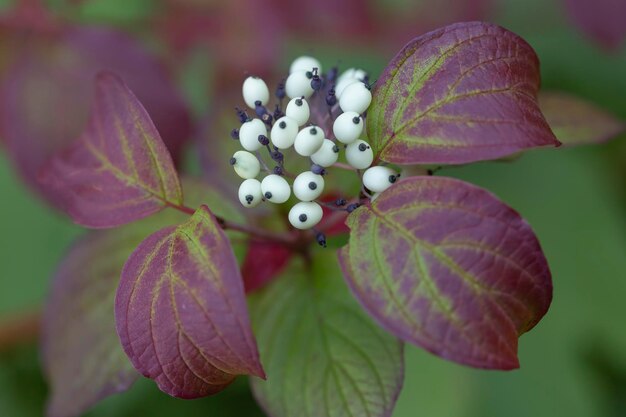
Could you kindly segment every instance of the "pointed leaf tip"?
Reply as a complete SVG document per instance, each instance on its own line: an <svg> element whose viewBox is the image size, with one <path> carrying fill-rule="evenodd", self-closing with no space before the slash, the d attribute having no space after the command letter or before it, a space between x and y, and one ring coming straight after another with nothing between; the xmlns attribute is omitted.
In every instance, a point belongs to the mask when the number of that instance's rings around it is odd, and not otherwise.
<svg viewBox="0 0 626 417"><path fill-rule="evenodd" d="M79 139L63 152L56 155L46 164L40 173L40 180L47 186L57 205L65 210L76 223L89 227L98 228L115 227L147 216L160 210L168 203L181 204L182 192L178 176L171 157L149 116L136 97L118 76L110 72L100 72L95 79L95 98L91 116L87 127Z"/></svg>
<svg viewBox="0 0 626 417"><path fill-rule="evenodd" d="M558 143L539 109L536 98L540 83L539 61L534 51L522 38L499 26L482 22L457 23L431 32L412 40L394 57L379 79L373 92L373 100L368 112L367 130L370 143L379 159L396 164L459 164L499 158L527 149L540 146L554 146Z"/></svg>
<svg viewBox="0 0 626 417"><path fill-rule="evenodd" d="M340 251L339 257L344 275L355 296L369 313L386 329L403 340L418 345L443 358L474 367L505 370L519 367L517 355L518 337L535 326L548 310L552 296L551 273L538 241L530 227L518 214L487 191L455 179L440 177L414 177L399 182L384 192L372 203L361 207L350 215L347 222L351 230L349 244Z"/></svg>
<svg viewBox="0 0 626 417"><path fill-rule="evenodd" d="M232 382L237 375L254 375L265 379L255 340L251 330L242 280L235 258L227 238L206 206L202 206L188 221L178 226L163 229L146 238L128 259L124 267L116 297L115 312L117 330L126 353L137 370L147 377L154 379L161 390L175 397L195 398L219 392Z"/></svg>

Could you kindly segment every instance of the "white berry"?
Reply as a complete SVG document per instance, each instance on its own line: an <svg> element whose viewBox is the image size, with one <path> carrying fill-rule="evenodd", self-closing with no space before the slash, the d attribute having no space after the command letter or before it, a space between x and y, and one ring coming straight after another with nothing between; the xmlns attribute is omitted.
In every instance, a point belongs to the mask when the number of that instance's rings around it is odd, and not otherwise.
<svg viewBox="0 0 626 417"><path fill-rule="evenodd" d="M312 202L299 202L292 207L288 216L289 220L293 227L303 230L309 229L317 225L322 218L323 214L323 211L319 204Z"/></svg>
<svg viewBox="0 0 626 417"><path fill-rule="evenodd" d="M363 82L356 82L347 86L343 91L339 99L339 107L345 112L352 111L358 113L363 113L369 106L372 100L372 95L370 90Z"/></svg>
<svg viewBox="0 0 626 417"><path fill-rule="evenodd" d="M363 131L364 123L359 113L349 111L344 113L343 113L336 118L333 127L333 132L337 140L345 144L348 144L353 142L359 138Z"/></svg>
<svg viewBox="0 0 626 417"><path fill-rule="evenodd" d="M336 97L340 98L343 92L347 86L355 82L363 82L366 77L367 77L367 73L363 70L351 68L342 73L338 78L335 88Z"/></svg>
<svg viewBox="0 0 626 417"><path fill-rule="evenodd" d="M272 144L280 149L288 149L293 145L298 133L298 123L290 117L285 116L277 120L276 120L271 130L270 137Z"/></svg>
<svg viewBox="0 0 626 417"><path fill-rule="evenodd" d="M285 83L285 91L287 96L291 98L303 97L307 98L311 96L314 91L311 85L312 73L309 69L309 71L297 71L290 74L287 79Z"/></svg>
<svg viewBox="0 0 626 417"><path fill-rule="evenodd" d="M250 76L244 82L242 88L242 94L245 102L247 106L253 109L256 107L255 102L260 101L262 105L267 105L270 96L268 87L264 81L260 77Z"/></svg>
<svg viewBox="0 0 626 417"><path fill-rule="evenodd" d="M295 179L293 185L293 192L296 197L297 198L302 201L311 201L317 199L322 194L324 187L324 181L323 177L310 171L306 171L298 175Z"/></svg>
<svg viewBox="0 0 626 417"><path fill-rule="evenodd" d="M363 185L372 192L377 193L384 191L392 185L398 178L397 172L385 166L375 166L367 169L363 175Z"/></svg>
<svg viewBox="0 0 626 417"><path fill-rule="evenodd" d="M238 176L244 179L248 179L255 178L259 174L260 170L260 163L257 157L253 154L249 152L245 151L236 151L231 160L231 164Z"/></svg>
<svg viewBox="0 0 626 417"><path fill-rule="evenodd" d="M320 62L316 59L312 57L308 56L301 56L293 61L290 67L290 74L299 71L313 71L314 67L318 69L318 73L321 74L322 72L322 68Z"/></svg>
<svg viewBox="0 0 626 417"><path fill-rule="evenodd" d="M323 167L328 167L332 165L337 161L339 154L339 147L332 141L328 139L324 139L323 143L320 149L311 156L312 162Z"/></svg>
<svg viewBox="0 0 626 417"><path fill-rule="evenodd" d="M324 132L319 126L309 126L301 130L297 135L294 144L294 148L297 153L302 156L311 156L321 148L324 140Z"/></svg>
<svg viewBox="0 0 626 417"><path fill-rule="evenodd" d="M256 179L247 179L243 181L239 188L238 195L240 201L243 206L252 208L256 206L262 202L262 198L261 183Z"/></svg>
<svg viewBox="0 0 626 417"><path fill-rule="evenodd" d="M308 120L310 116L310 110L308 102L302 97L297 98L293 98L287 105L285 112L286 116L292 118L297 122L299 126L303 126Z"/></svg>
<svg viewBox="0 0 626 417"><path fill-rule="evenodd" d="M368 143L362 140L358 140L346 146L346 159L350 165L357 169L363 169L368 168L372 164L373 160L373 152L371 148Z"/></svg>
<svg viewBox="0 0 626 417"><path fill-rule="evenodd" d="M267 201L278 204L286 202L289 198L291 194L291 189L287 181L281 176L274 174L270 174L263 179L261 183L261 190L264 197Z"/></svg>
<svg viewBox="0 0 626 417"><path fill-rule="evenodd" d="M258 139L259 135L267 135L267 129L264 123L259 119L253 119L243 123L239 131L239 139L241 144L244 149L248 151L253 152L261 148L262 146Z"/></svg>

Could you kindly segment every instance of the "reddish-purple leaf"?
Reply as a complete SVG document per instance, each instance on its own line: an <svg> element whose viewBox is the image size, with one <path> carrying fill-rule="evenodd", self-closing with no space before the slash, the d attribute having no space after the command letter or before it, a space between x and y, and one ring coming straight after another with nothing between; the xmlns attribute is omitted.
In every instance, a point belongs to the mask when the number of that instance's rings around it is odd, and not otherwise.
<svg viewBox="0 0 626 417"><path fill-rule="evenodd" d="M139 375L124 352L115 328L114 309L115 294L123 266L129 256L145 237L164 226L175 225L189 218L187 214L171 209L115 229L93 231L76 242L68 252L53 278L51 291L47 301L42 324L42 351L45 371L50 387L47 414L51 417L66 417L80 415L98 401L114 393L124 391ZM237 207L231 204L220 192L196 180L184 179L183 184L187 204L194 208L204 203L209 204L216 215L242 220Z"/></svg>
<svg viewBox="0 0 626 417"><path fill-rule="evenodd" d="M251 331L241 275L228 240L213 216L206 206L202 206L187 222L175 227L168 227L148 237L131 255L124 267L116 298L115 313L117 328L123 347L136 369L146 376L155 380L161 390L173 396L185 398L195 398L219 392L232 382L237 375L247 374L265 377L258 355L256 343Z"/></svg>
<svg viewBox="0 0 626 417"><path fill-rule="evenodd" d="M374 202L361 207L351 214L347 221L351 231L349 245L340 250L340 263L351 289L367 311L390 332L408 342L418 345L439 356L459 363L481 368L510 369L519 367L517 355L518 337L533 327L546 312L551 302L552 288L550 271L538 241L528 224L518 214L487 191L455 179L439 177L413 177L400 182L381 194Z"/></svg>
<svg viewBox="0 0 626 417"><path fill-rule="evenodd" d="M539 108L536 99L540 82L539 61L533 49L522 39L513 33L493 24L473 22L451 25L416 38L404 47L389 64L377 82L367 119L368 137L378 159L399 164L460 164L503 157L528 148L558 144Z"/></svg>
<svg viewBox="0 0 626 417"><path fill-rule="evenodd" d="M125 81L145 107L175 160L179 158L184 144L191 134L191 123L187 107L162 64L139 43L121 33L101 28L80 28L53 32L35 33L28 36L21 36L11 31L12 51L17 51L5 56L11 66L2 75L2 84L0 90L0 127L9 152L17 168L28 184L49 200L54 197L36 180L40 169L50 156L63 149L77 139L87 124L90 106L93 101L93 80L96 74L103 70L113 71Z"/></svg>
<svg viewBox="0 0 626 417"><path fill-rule="evenodd" d="M563 0L568 13L575 24L587 35L595 41L608 48L616 49L620 46L626 37L626 2L623 0Z"/></svg>
<svg viewBox="0 0 626 417"><path fill-rule="evenodd" d="M41 172L41 181L48 187L49 193L57 205L65 210L75 222L88 227L100 228L113 227L139 219L161 210L166 204L182 204L182 192L176 170L169 154L150 118L141 104L124 83L116 76L110 73L102 73L97 76L95 100L89 124L80 138L67 149L53 157Z"/></svg>
<svg viewBox="0 0 626 417"><path fill-rule="evenodd" d="M293 253L291 249L282 244L262 243L251 241L248 248L241 270L243 278L245 289L247 293L255 291L263 287L281 272L287 265L292 257Z"/></svg>
<svg viewBox="0 0 626 417"><path fill-rule="evenodd" d="M566 146L601 143L614 138L626 130L626 123L605 110L586 100L564 92L543 92L538 96L541 109L557 138Z"/></svg>

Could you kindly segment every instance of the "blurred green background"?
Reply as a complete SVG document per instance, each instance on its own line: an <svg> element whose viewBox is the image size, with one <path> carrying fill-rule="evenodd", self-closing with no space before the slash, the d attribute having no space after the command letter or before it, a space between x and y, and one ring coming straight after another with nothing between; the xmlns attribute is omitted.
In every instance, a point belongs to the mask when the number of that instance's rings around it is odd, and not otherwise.
<svg viewBox="0 0 626 417"><path fill-rule="evenodd" d="M438 174L461 178L491 190L526 217L541 240L553 273L554 301L548 314L535 329L520 339L521 369L513 372L492 372L472 370L444 361L411 346L406 347L407 364L405 384L393 417L435 416L440 417L542 416L595 417L626 416L626 137L602 145L530 152L513 163L483 163L465 167L443 169ZM568 21L560 0L496 0L485 17L521 35L535 48L542 62L543 89L571 91L626 119L626 44L616 51L605 51L583 35ZM6 156L0 152L0 320L40 309L47 289L49 277L71 241L83 231L49 209L22 185ZM129 392L109 398L85 415L94 416L261 416L242 377L233 387L213 398L190 401L174 400L159 392L150 381L140 381ZM0 352L0 417L42 416L47 389L41 374L35 342ZM144 0L113 0L73 1L51 0L46 3L52 11L81 24L103 24L128 30L159 12L159 2ZM303 51L312 51L324 62L333 62L340 57L377 75L401 44L388 45L386 54L336 42L311 42L294 37L287 42L289 54L281 59L283 64ZM177 82L196 115L202 115L216 100L209 92L215 90L207 80L213 68L210 56L200 51L190 53L180 65ZM419 8L439 0L399 0L391 2L378 1L378 7ZM18 1L0 0L0 11L7 14ZM137 35L158 50L151 36Z"/></svg>

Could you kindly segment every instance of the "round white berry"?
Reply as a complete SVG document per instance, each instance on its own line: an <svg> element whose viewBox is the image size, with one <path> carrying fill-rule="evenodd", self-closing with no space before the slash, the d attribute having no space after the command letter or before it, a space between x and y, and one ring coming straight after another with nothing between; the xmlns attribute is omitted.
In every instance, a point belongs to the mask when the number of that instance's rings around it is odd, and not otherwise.
<svg viewBox="0 0 626 417"><path fill-rule="evenodd" d="M303 97L307 98L311 96L314 91L311 85L312 73L309 69L309 71L297 71L290 74L287 79L285 83L285 91L287 96L291 98Z"/></svg>
<svg viewBox="0 0 626 417"><path fill-rule="evenodd" d="M243 206L252 208L256 206L262 202L261 182L256 179L247 179L243 181L239 188L238 195L240 201Z"/></svg>
<svg viewBox="0 0 626 417"><path fill-rule="evenodd" d="M281 176L274 174L270 174L263 179L261 183L261 190L264 197L267 201L278 204L286 202L289 198L291 194L291 189L287 181Z"/></svg>
<svg viewBox="0 0 626 417"><path fill-rule="evenodd" d="M259 119L252 119L243 123L239 131L239 139L241 144L244 149L248 151L253 152L261 148L262 146L258 139L259 135L267 135L267 129L264 123Z"/></svg>
<svg viewBox="0 0 626 417"><path fill-rule="evenodd" d="M349 68L340 74L338 78L338 82L344 79L352 79L360 81L364 81L367 76L367 74L365 70L354 68Z"/></svg>
<svg viewBox="0 0 626 417"><path fill-rule="evenodd" d="M320 149L324 140L324 132L319 126L309 126L302 129L297 135L294 144L294 148L297 153L302 156L308 157L312 155Z"/></svg>
<svg viewBox="0 0 626 417"><path fill-rule="evenodd" d="M363 131L364 123L359 113L349 111L344 113L343 113L336 118L333 127L333 132L337 140L345 144L348 144L353 142L359 138Z"/></svg>
<svg viewBox="0 0 626 417"><path fill-rule="evenodd" d="M363 169L367 168L372 164L373 160L373 152L371 148L368 143L362 140L358 140L348 145L347 145L345 154L348 162L351 166L357 169Z"/></svg>
<svg viewBox="0 0 626 417"><path fill-rule="evenodd" d="M338 78L335 87L335 92L337 97L340 98L343 92L347 86L353 83L358 81L363 82L366 77L367 77L367 73L363 70L351 68L342 73Z"/></svg>
<svg viewBox="0 0 626 417"><path fill-rule="evenodd" d="M392 185L398 178L397 172L390 168L383 166L375 166L367 169L363 175L363 185L372 192L377 193L384 191Z"/></svg>
<svg viewBox="0 0 626 417"><path fill-rule="evenodd" d="M293 184L293 192L296 197L297 198L302 201L312 201L319 197L323 191L324 187L324 180L322 176L309 171L305 171L296 177Z"/></svg>
<svg viewBox="0 0 626 417"><path fill-rule="evenodd" d="M249 152L245 151L237 151L233 156L230 161L237 175L244 179L248 179L255 178L259 174L260 170L260 163L257 157L253 154Z"/></svg>
<svg viewBox="0 0 626 417"><path fill-rule="evenodd" d="M309 229L317 225L322 218L323 214L323 211L319 204L312 202L299 202L292 207L288 216L289 220L293 227L303 230Z"/></svg>
<svg viewBox="0 0 626 417"><path fill-rule="evenodd" d="M255 102L260 101L262 105L266 105L268 103L270 95L269 90L265 82L261 78L253 76L249 76L244 82L242 88L242 94L245 102L247 106L253 109L256 107Z"/></svg>
<svg viewBox="0 0 626 417"><path fill-rule="evenodd" d="M290 67L290 74L299 71L313 71L314 67L318 69L318 73L321 74L322 72L322 68L320 62L316 59L312 57L308 56L301 56L293 61Z"/></svg>
<svg viewBox="0 0 626 417"><path fill-rule="evenodd" d="M352 111L358 113L363 113L369 106L372 100L372 95L370 89L362 82L355 82L347 86L343 91L339 99L339 107L345 112Z"/></svg>
<svg viewBox="0 0 626 417"><path fill-rule="evenodd" d="M276 120L271 130L270 137L272 144L280 149L288 149L293 145L298 133L298 123L292 118L285 116L277 120Z"/></svg>
<svg viewBox="0 0 626 417"><path fill-rule="evenodd" d="M310 110L308 102L302 97L291 99L286 108L285 112L286 116L292 118L297 122L299 126L303 126L308 120L310 116Z"/></svg>
<svg viewBox="0 0 626 417"><path fill-rule="evenodd" d="M323 167L328 167L332 165L337 161L339 154L339 147L332 141L328 139L324 139L323 143L319 150L312 155L311 156L312 162Z"/></svg>

